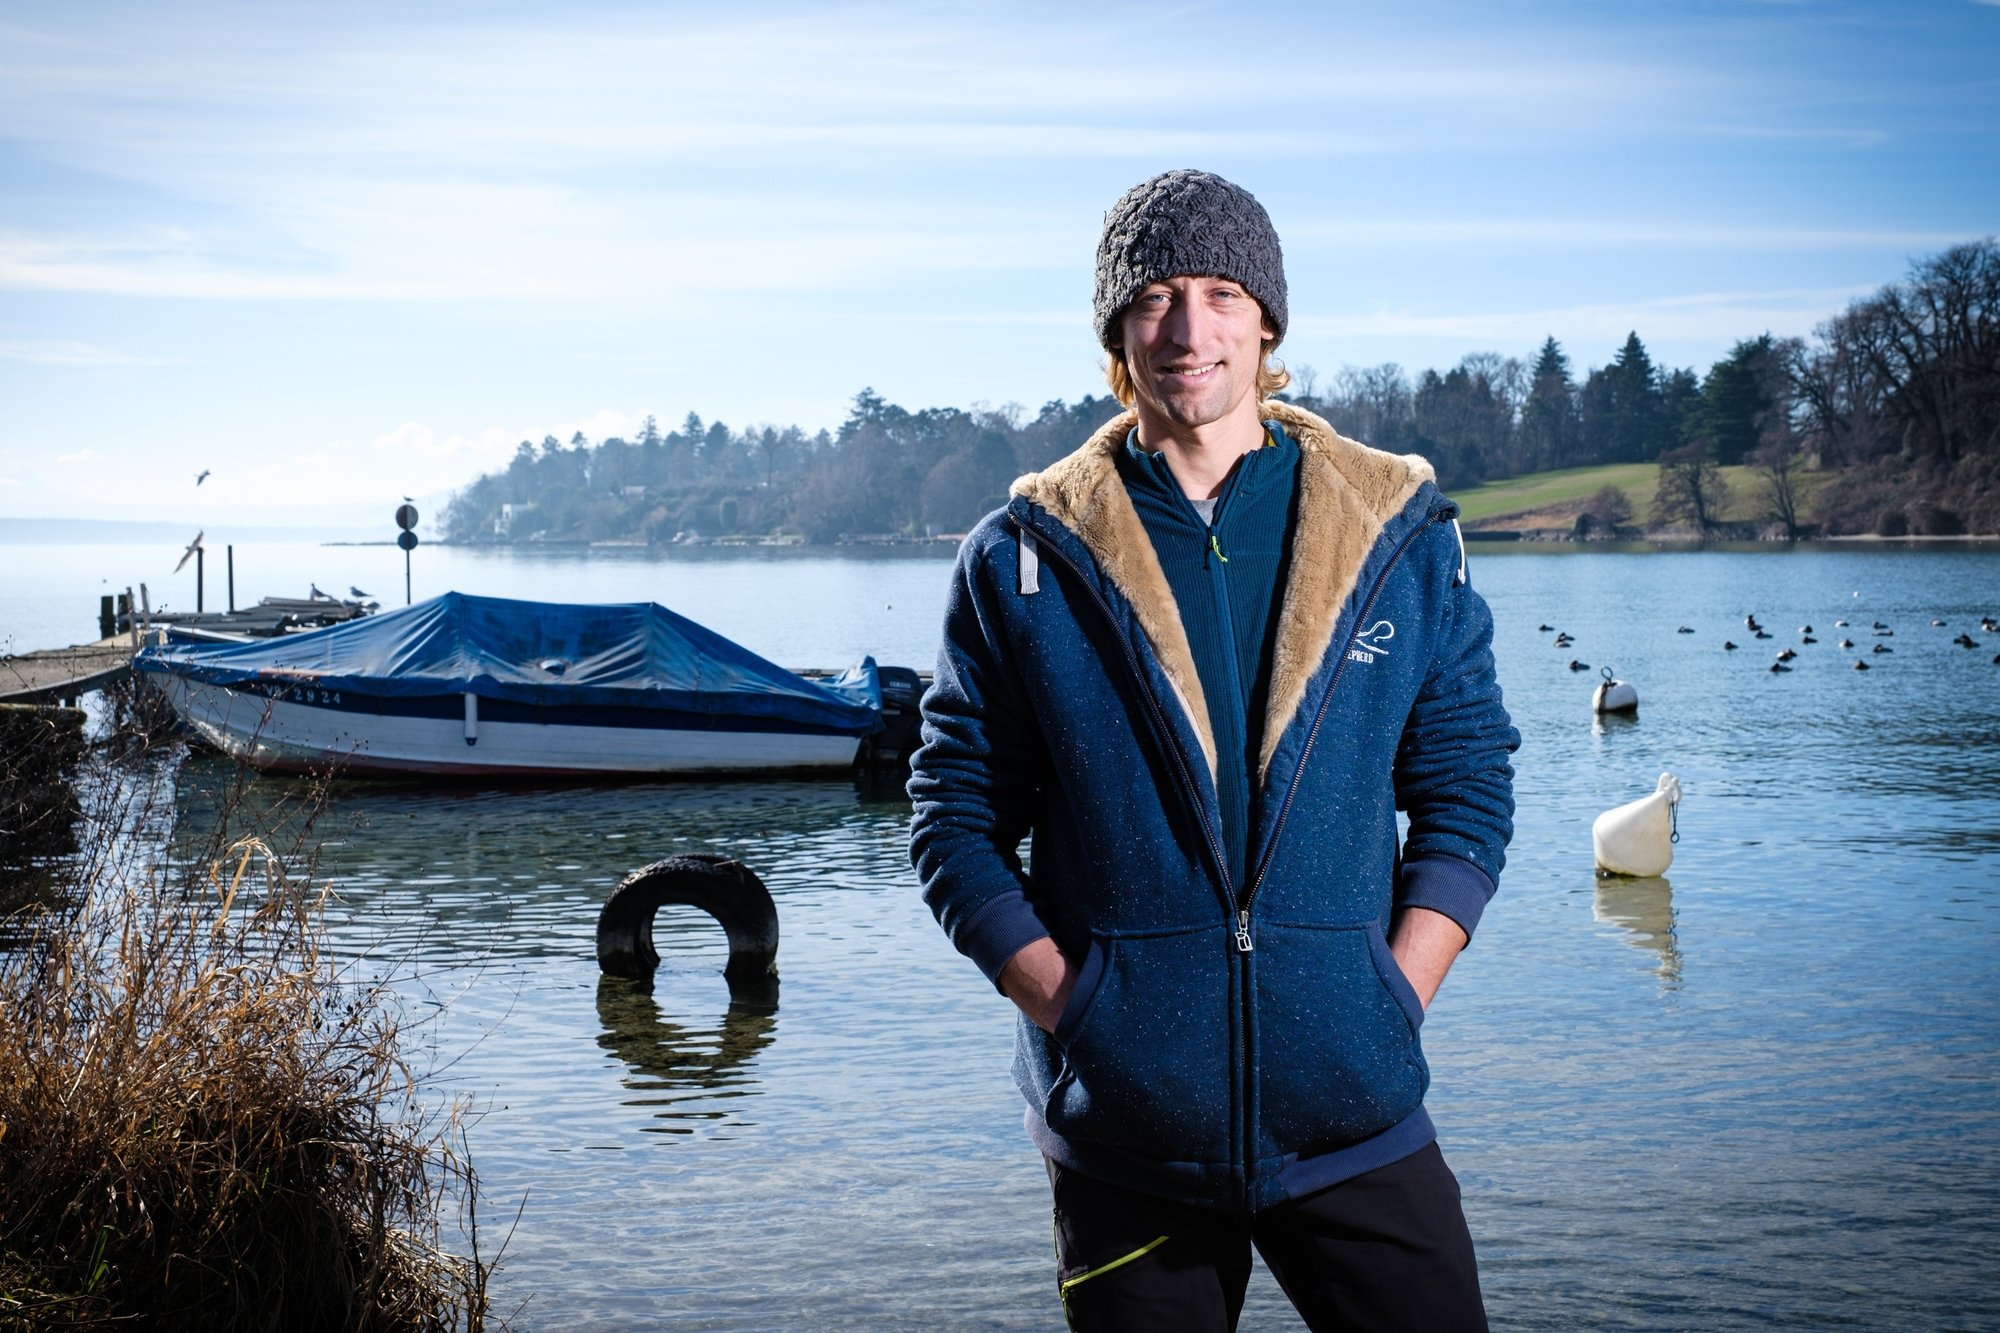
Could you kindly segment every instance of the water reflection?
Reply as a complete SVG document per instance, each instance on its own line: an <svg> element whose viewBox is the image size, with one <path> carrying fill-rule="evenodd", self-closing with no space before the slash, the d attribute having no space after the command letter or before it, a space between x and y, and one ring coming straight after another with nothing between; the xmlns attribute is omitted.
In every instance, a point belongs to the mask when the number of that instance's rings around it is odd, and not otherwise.
<svg viewBox="0 0 2000 1333"><path fill-rule="evenodd" d="M1592 735L1599 737L1618 734L1637 729L1640 723L1640 715L1636 711L1629 713L1592 713Z"/></svg>
<svg viewBox="0 0 2000 1333"><path fill-rule="evenodd" d="M1628 943L1657 955L1654 971L1669 986L1679 985L1682 969L1682 957L1677 944L1670 881L1663 877L1640 878L1617 876L1596 877L1593 905L1593 918L1600 923L1618 926L1629 934Z"/></svg>
<svg viewBox="0 0 2000 1333"><path fill-rule="evenodd" d="M718 1120L729 1114L727 1108L710 1104L717 1099L750 1096L758 1087L750 1062L776 1038L778 981L774 976L731 984L729 1005L716 1026L704 1026L666 1014L647 982L605 975L600 979L595 1003L602 1030L597 1039L599 1046L619 1058L631 1071L623 1086L644 1095L623 1104L654 1109L655 1118L668 1123L643 1127L647 1133L693 1134L696 1122Z"/></svg>

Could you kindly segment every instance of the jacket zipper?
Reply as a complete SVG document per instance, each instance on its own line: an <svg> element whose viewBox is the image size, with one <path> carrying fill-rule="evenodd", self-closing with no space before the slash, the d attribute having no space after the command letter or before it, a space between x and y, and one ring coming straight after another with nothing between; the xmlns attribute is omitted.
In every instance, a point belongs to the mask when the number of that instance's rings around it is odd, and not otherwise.
<svg viewBox="0 0 2000 1333"><path fill-rule="evenodd" d="M1042 550L1066 568L1096 605L1117 638L1162 743L1171 758L1221 880L1222 896L1226 906L1233 910L1236 904L1226 857L1210 824L1181 747L1174 741L1163 708L1142 669L1135 652L1103 596L1056 544L1039 538ZM1014 516L1016 527L1027 532L1027 525Z"/></svg>
<svg viewBox="0 0 2000 1333"><path fill-rule="evenodd" d="M1345 672L1348 651L1359 628L1367 623L1388 576L1417 536L1441 518L1434 512L1404 538L1376 578L1344 644L1333 676L1320 702L1302 748L1299 760L1268 842L1239 907L1238 922L1238 948L1246 953L1249 949L1248 924L1250 908L1272 861L1305 769L1329 704Z"/></svg>
<svg viewBox="0 0 2000 1333"><path fill-rule="evenodd" d="M1434 513L1405 536L1376 578L1346 640L1342 643L1341 656L1309 728L1298 762L1270 838L1237 911L1236 946L1240 957L1249 953L1253 946L1249 930L1251 907L1272 860L1331 699L1344 675L1348 652L1360 627L1370 623L1369 616L1387 578L1414 539L1437 519ZM1245 1203L1250 1202L1249 1171L1254 1156L1253 1127L1246 1113L1242 1127L1243 1138L1239 1151L1243 1162ZM1242 957L1246 989L1242 1018L1234 1043L1239 1052L1246 1047L1252 1008L1247 957Z"/></svg>
<svg viewBox="0 0 2000 1333"><path fill-rule="evenodd" d="M1171 758L1219 875L1221 897L1227 910L1236 911L1234 939L1243 1018L1231 1025L1234 1068L1239 1071L1239 1086L1229 1089L1239 1112L1235 1135L1241 1160L1238 1168L1244 1200L1248 1201L1248 1158L1241 1156L1249 1141L1247 1046L1250 1002L1250 941L1248 907L1238 910L1226 856L1211 826L1182 749L1172 735L1163 708L1141 666L1136 653L1102 595L1055 543L1044 540L1040 545L1068 571L1096 605L1121 647L1162 745ZM1015 516L1016 527L1027 534L1027 525Z"/></svg>

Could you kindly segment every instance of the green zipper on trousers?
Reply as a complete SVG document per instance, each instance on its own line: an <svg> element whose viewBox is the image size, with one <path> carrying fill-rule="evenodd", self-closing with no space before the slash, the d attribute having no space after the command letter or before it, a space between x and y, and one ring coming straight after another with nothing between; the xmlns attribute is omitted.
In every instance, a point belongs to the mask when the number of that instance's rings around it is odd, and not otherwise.
<svg viewBox="0 0 2000 1333"><path fill-rule="evenodd" d="M1124 1266L1143 1257L1168 1241L1171 1237L1163 1234L1138 1249L1107 1263L1087 1269L1071 1278L1059 1281L1059 1296L1064 1315L1066 1327L1073 1330L1075 1326L1069 1303L1072 1290L1080 1284ZM1059 1266L1061 1259L1060 1239L1055 1245Z"/></svg>

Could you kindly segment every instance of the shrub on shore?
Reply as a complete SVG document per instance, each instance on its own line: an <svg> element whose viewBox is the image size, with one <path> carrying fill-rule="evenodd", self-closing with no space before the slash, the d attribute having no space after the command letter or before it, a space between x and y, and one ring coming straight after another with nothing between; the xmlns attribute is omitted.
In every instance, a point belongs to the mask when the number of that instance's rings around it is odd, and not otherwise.
<svg viewBox="0 0 2000 1333"><path fill-rule="evenodd" d="M67 909L41 913L0 956L0 1327L41 1328L126 1324L157 1329L477 1330L484 1326L487 1270L476 1249L476 1182L458 1132L458 1108L426 1113L400 1051L395 996L326 950L326 895L255 836L236 839L194 860L195 872L178 882L159 838L135 836L131 820L88 835ZM473 1241L471 1258L447 1253L445 1218Z"/></svg>

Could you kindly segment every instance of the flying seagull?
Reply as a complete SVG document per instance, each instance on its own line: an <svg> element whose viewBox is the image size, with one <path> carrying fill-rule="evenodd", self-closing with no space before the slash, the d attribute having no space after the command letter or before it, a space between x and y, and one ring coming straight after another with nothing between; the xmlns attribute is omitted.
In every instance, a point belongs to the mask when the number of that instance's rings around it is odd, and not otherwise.
<svg viewBox="0 0 2000 1333"><path fill-rule="evenodd" d="M202 549L203 531L198 531L196 536L188 545L182 557L175 567L174 572L178 573L198 551Z"/></svg>
<svg viewBox="0 0 2000 1333"><path fill-rule="evenodd" d="M196 487L199 487L206 479L211 474L211 470L204 468L197 476L195 480Z"/></svg>

